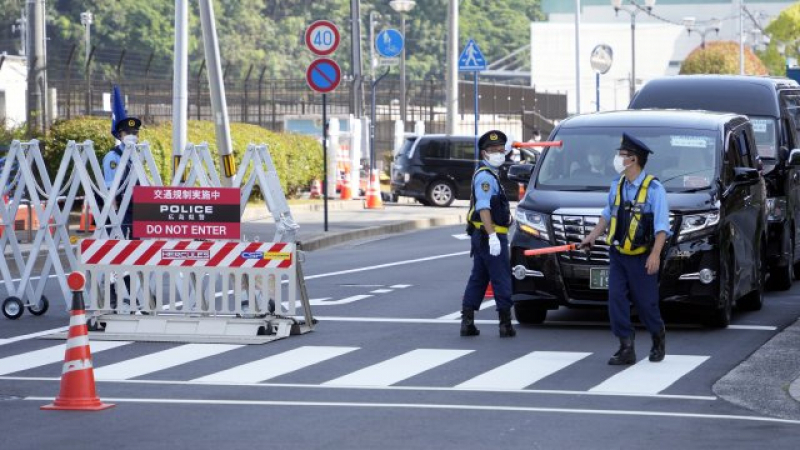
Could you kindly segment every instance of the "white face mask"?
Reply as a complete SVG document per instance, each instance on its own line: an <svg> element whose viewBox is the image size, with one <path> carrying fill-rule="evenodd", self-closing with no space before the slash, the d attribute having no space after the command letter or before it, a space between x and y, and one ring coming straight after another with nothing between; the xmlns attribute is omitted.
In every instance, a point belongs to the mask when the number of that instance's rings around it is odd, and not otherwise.
<svg viewBox="0 0 800 450"><path fill-rule="evenodd" d="M138 136L134 135L126 135L123 139L123 143L126 145L135 145L138 141Z"/></svg>
<svg viewBox="0 0 800 450"><path fill-rule="evenodd" d="M624 165L624 159L621 155L616 155L613 162L614 167L617 172L617 173L621 174L629 167Z"/></svg>
<svg viewBox="0 0 800 450"><path fill-rule="evenodd" d="M502 165L505 161L505 153L488 153L486 160L488 164L494 167L498 167Z"/></svg>

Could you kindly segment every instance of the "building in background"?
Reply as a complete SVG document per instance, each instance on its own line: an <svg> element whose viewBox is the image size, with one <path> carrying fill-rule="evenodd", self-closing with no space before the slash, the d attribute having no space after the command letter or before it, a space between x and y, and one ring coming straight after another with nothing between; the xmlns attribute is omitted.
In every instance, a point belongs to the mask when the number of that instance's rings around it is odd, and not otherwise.
<svg viewBox="0 0 800 450"><path fill-rule="evenodd" d="M739 0L657 0L650 14L643 10L636 15L635 47L637 88L646 81L658 76L677 74L683 61L690 52L701 45L702 37L698 30L688 34L683 20L687 17L693 17L697 28L708 27L713 19L718 19L721 25L719 33L706 32L706 42L722 40L739 42ZM591 67L589 58L593 48L599 44L607 44L613 49L613 63L608 73L600 76L600 110L625 109L629 100L631 61L631 15L621 10L617 16L610 0L581 0L580 63L581 113L596 110L595 74ZM542 8L547 21L531 23L531 83L539 90L567 92L569 113L576 113L574 14L575 0L542 0ZM745 0L744 31L746 46L762 46L766 41L760 32L783 10L792 5L794 1L760 0ZM623 0L623 5L631 10L630 0ZM637 0L638 4L644 8L644 0Z"/></svg>
<svg viewBox="0 0 800 450"><path fill-rule="evenodd" d="M3 62L0 66L0 121L7 128L15 128L25 123L26 119L26 108L27 76L28 70L26 57L21 56L2 54L0 58Z"/></svg>

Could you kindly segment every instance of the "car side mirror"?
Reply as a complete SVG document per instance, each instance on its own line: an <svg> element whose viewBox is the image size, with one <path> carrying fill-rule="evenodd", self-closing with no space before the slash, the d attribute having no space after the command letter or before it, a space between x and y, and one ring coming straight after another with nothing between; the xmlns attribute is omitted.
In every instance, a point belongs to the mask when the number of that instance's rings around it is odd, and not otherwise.
<svg viewBox="0 0 800 450"><path fill-rule="evenodd" d="M743 185L755 184L759 179L760 174L758 169L747 167L734 167L734 173L733 182L737 184L745 184Z"/></svg>
<svg viewBox="0 0 800 450"><path fill-rule="evenodd" d="M507 176L509 180L517 182L526 184L529 182L533 172L534 166L533 164L514 164L509 167Z"/></svg>
<svg viewBox="0 0 800 450"><path fill-rule="evenodd" d="M788 157L787 162L789 166L800 166L800 148L795 148L797 149L794 149L790 152Z"/></svg>

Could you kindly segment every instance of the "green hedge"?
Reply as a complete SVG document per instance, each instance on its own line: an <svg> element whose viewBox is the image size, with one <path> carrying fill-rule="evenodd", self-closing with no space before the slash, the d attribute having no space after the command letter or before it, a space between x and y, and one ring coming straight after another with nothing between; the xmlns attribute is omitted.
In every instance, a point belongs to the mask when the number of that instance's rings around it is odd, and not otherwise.
<svg viewBox="0 0 800 450"><path fill-rule="evenodd" d="M235 123L231 123L231 138L237 167L243 156L248 144L268 144L271 156L278 172L281 184L287 197L295 196L300 189L307 189L313 179L321 179L323 172L322 148L318 141L312 137L285 133L276 133L254 125ZM57 121L50 129L44 145L44 156L53 177L61 162L68 140L74 140L79 143L87 140L93 141L99 160L114 146L114 139L110 133L110 120L91 117ZM172 127L170 123L159 125L144 125L139 136L139 141L148 141L162 179L168 185L171 175ZM189 120L187 128L188 142L195 143L207 142L212 155L217 155L214 123L207 121L199 121ZM219 172L219 161L215 156L214 161Z"/></svg>

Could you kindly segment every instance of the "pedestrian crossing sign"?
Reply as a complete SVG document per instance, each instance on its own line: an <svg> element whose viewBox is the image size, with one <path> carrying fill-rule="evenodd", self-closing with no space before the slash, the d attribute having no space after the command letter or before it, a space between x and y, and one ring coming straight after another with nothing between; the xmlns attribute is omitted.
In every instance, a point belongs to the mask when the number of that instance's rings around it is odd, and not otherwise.
<svg viewBox="0 0 800 450"><path fill-rule="evenodd" d="M486 61L480 49L477 44L473 39L469 39L459 58L459 71L482 71L487 69Z"/></svg>

